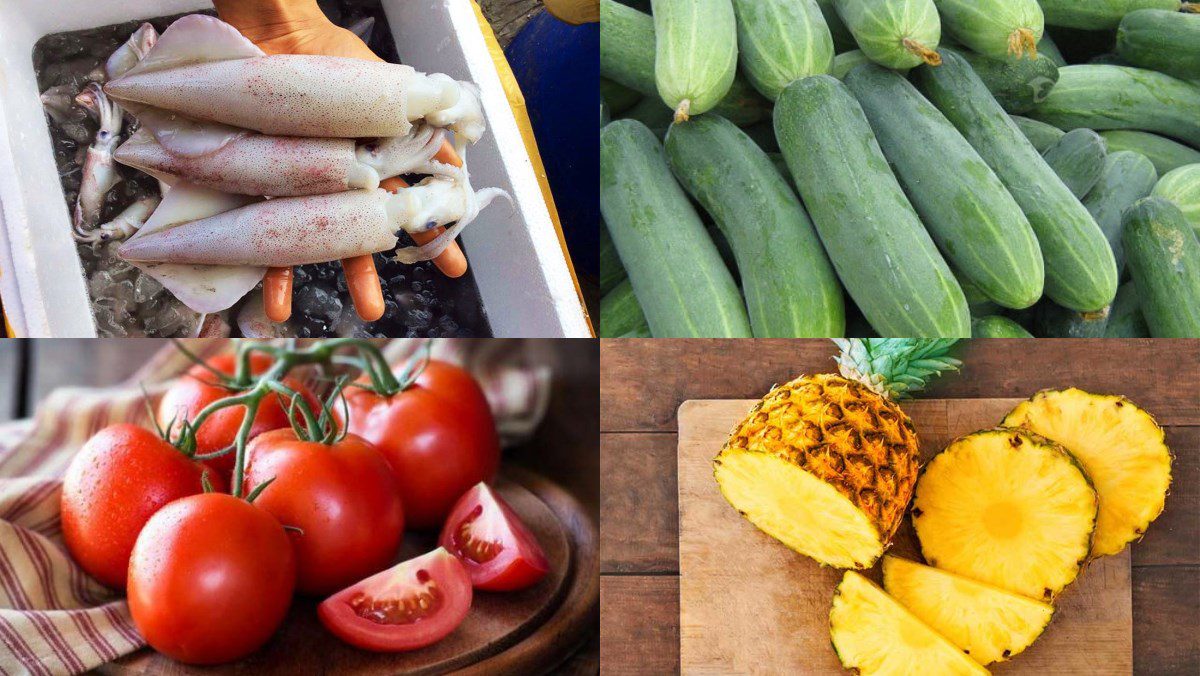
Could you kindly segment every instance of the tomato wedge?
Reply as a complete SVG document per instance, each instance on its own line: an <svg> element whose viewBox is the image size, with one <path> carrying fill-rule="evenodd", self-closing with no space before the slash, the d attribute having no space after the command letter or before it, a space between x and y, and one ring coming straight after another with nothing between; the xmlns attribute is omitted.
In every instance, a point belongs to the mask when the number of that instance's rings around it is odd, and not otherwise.
<svg viewBox="0 0 1200 676"><path fill-rule="evenodd" d="M331 596L318 606L318 616L327 629L346 642L363 649L382 652L395 652L416 650L440 641L456 629L465 618L470 608L473 594L470 579L461 562L441 547L431 552L401 563L387 570L367 578Z"/></svg>
<svg viewBox="0 0 1200 676"><path fill-rule="evenodd" d="M439 536L439 544L460 559L467 570L474 588L491 591L513 591L531 586L541 580L549 570L549 563L536 538L515 513L487 484L481 482L473 487L456 502Z"/></svg>

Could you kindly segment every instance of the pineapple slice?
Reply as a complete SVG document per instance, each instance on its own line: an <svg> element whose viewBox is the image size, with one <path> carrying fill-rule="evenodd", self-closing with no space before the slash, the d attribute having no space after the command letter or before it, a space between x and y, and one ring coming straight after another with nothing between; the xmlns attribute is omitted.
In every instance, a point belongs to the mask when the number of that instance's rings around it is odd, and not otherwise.
<svg viewBox="0 0 1200 676"><path fill-rule="evenodd" d="M1099 503L1088 478L1069 453L1055 442L1018 428L980 431L957 439L929 462L918 482L913 507L913 522L925 560L934 566L1032 598L1050 600L1076 577L1088 556Z"/></svg>
<svg viewBox="0 0 1200 676"><path fill-rule="evenodd" d="M961 648L982 665L1005 660L1023 651L1041 635L1053 616L1053 606L945 571L893 556L883 558L883 583L886 591L921 620Z"/></svg>
<svg viewBox="0 0 1200 676"><path fill-rule="evenodd" d="M1093 481L1100 500L1099 516L1091 552L1092 557L1117 554L1130 542L1140 538L1153 520L1162 512L1171 479L1171 454L1164 441L1164 432L1148 413L1123 397L1108 395L1096 395L1072 388L1060 391L1043 391L1017 406L1001 423L1007 427L1020 426L1061 443L1075 456Z"/></svg>
<svg viewBox="0 0 1200 676"><path fill-rule="evenodd" d="M844 667L860 675L930 676L988 674L987 670L965 654L948 640L925 624L877 586L858 573L847 571L836 591L830 616L831 641Z"/></svg>
<svg viewBox="0 0 1200 676"><path fill-rule="evenodd" d="M910 501L918 467L917 437L910 420L898 406L861 383L834 375L824 374L796 379L771 391L737 426L714 462L714 475L726 500L754 525L792 549L824 564L842 568L868 568L880 557L891 540Z"/></svg>

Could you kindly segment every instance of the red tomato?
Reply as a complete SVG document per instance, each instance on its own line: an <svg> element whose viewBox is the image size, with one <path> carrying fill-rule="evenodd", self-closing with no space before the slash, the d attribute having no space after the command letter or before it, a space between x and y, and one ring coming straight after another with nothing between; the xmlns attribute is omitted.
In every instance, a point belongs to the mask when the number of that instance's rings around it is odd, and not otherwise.
<svg viewBox="0 0 1200 676"><path fill-rule="evenodd" d="M61 524L66 545L74 560L89 574L105 585L118 589L124 587L131 553L138 534L152 515L168 502L202 492L202 475L206 470L214 490L225 490L225 482L211 470L192 460L150 431L133 425L119 424L104 428L92 437L74 457L64 477L61 496Z"/></svg>
<svg viewBox="0 0 1200 676"><path fill-rule="evenodd" d="M158 412L159 424L165 427L174 418L177 423L183 420L189 420L214 401L236 395L237 391L227 389L220 384L215 376L201 365L195 365L170 387L160 402ZM219 410L205 420L197 433L197 454L207 454L232 446L246 411L243 406L233 406ZM278 394L267 396L260 404L250 431L251 438L270 430L290 427L287 411L290 402ZM236 354L221 354L205 362L219 372L232 375L237 369ZM234 467L236 455L232 452L206 462L228 479ZM315 410L319 411L319 404L313 394L296 378L286 376L281 382L301 394ZM271 356L256 352L251 355L251 371L255 376L264 372L272 365Z"/></svg>
<svg viewBox="0 0 1200 676"><path fill-rule="evenodd" d="M485 483L479 483L459 499L444 526L438 543L459 558L467 569L474 588L491 591L509 591L526 588L540 581L549 570L549 564L533 533L527 528L508 504Z"/></svg>
<svg viewBox="0 0 1200 676"><path fill-rule="evenodd" d="M299 440L291 428L276 430L260 435L249 445L245 493L273 477L274 481L256 498L254 505L274 515L281 524L300 528L302 533L288 530L297 556L298 588L302 593L326 595L388 567L394 560L403 536L404 522L402 502L388 464L372 445L351 433L334 445Z"/></svg>
<svg viewBox="0 0 1200 676"><path fill-rule="evenodd" d="M349 412L349 430L375 444L391 465L398 481L409 526L416 529L440 529L455 501L474 484L491 478L498 468L500 458L499 443L494 421L482 390L466 370L444 362L430 361L415 383L406 390L391 397L383 397L363 388L348 388L346 394ZM335 405L335 412L341 420L344 408Z"/></svg>
<svg viewBox="0 0 1200 676"><path fill-rule="evenodd" d="M128 575L128 599L133 621L150 646L176 660L193 664L216 664L240 659L262 646L281 625L290 604L296 577L294 553L283 528L269 513L229 494L211 493L182 498L164 507L147 523L134 548Z"/></svg>
<svg viewBox="0 0 1200 676"><path fill-rule="evenodd" d="M399 564L349 587L328 598L318 606L318 615L325 627L344 641L363 649L385 652L409 651L425 647L443 639L462 623L469 611L472 599L472 589L468 575L460 562L441 547L429 553Z"/></svg>

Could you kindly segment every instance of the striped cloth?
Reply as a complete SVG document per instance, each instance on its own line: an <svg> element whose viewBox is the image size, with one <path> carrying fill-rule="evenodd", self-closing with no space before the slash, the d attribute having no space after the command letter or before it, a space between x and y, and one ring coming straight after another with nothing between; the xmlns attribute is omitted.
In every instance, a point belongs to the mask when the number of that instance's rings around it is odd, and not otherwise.
<svg viewBox="0 0 1200 676"><path fill-rule="evenodd" d="M175 347L166 347L125 383L105 389L65 388L52 392L40 405L34 418L0 425L0 675L29 674L40 676L81 673L145 646L133 624L124 598L94 581L68 558L62 539L59 516L60 479L75 452L99 429L117 422L149 423L140 383L155 403L173 379L191 364ZM550 370L539 351L546 346L522 341L459 340L434 342L433 357L462 365L473 372L484 388L505 444L516 443L531 435L545 413L550 387ZM383 348L391 364L401 363L419 347L419 341L396 340ZM234 348L229 340L190 341L188 348L203 358Z"/></svg>

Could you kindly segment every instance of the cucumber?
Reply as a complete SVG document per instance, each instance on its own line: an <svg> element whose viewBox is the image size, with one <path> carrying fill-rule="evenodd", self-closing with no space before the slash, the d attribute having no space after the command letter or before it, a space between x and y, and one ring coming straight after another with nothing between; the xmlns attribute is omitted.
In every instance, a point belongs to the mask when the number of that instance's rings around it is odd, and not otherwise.
<svg viewBox="0 0 1200 676"><path fill-rule="evenodd" d="M737 43L741 68L752 85L769 100L774 101L785 87L793 81L812 75L829 73L834 55L833 41L821 10L814 0L732 0L737 22Z"/></svg>
<svg viewBox="0 0 1200 676"><path fill-rule="evenodd" d="M1135 282L1130 281L1121 285L1111 309L1109 321L1105 331L1104 337L1113 338L1149 338L1150 334L1141 310L1140 301Z"/></svg>
<svg viewBox="0 0 1200 676"><path fill-rule="evenodd" d="M649 128L660 140L664 138L673 120L672 111L668 108L656 97L646 97L618 117L618 119L631 119L640 122Z"/></svg>
<svg viewBox="0 0 1200 676"><path fill-rule="evenodd" d="M1124 271L1125 260L1121 229L1123 212L1134 203L1150 194L1156 184L1158 177L1153 165L1145 156L1129 151L1118 151L1107 155L1100 180L1082 201L1104 233L1113 251L1119 275Z"/></svg>
<svg viewBox="0 0 1200 676"><path fill-rule="evenodd" d="M834 59L830 74L839 79L844 80L846 75L855 68L866 63L872 63L862 50L853 50L836 55ZM907 72L907 70L903 70L902 72Z"/></svg>
<svg viewBox="0 0 1200 676"><path fill-rule="evenodd" d="M1038 54L1043 54L1050 58L1059 68L1068 65L1059 48L1048 32L1045 32L1037 45Z"/></svg>
<svg viewBox="0 0 1200 676"><path fill-rule="evenodd" d="M1117 32L1117 51L1121 57L1132 65L1158 71L1186 80L1200 79L1200 14L1189 14L1160 10L1139 10L1126 15L1122 20Z"/></svg>
<svg viewBox="0 0 1200 676"><path fill-rule="evenodd" d="M1089 30L1115 29L1126 14L1141 9L1151 8L1178 11L1183 4L1179 0L1039 0L1047 25Z"/></svg>
<svg viewBox="0 0 1200 676"><path fill-rule="evenodd" d="M1001 307L986 296L982 290L961 273L952 269L953 272L963 291L968 304L969 313L973 317L986 316L1000 311Z"/></svg>
<svg viewBox="0 0 1200 676"><path fill-rule="evenodd" d="M1200 237L1200 163L1177 168L1169 172L1160 179L1153 189L1153 194L1167 199L1174 203L1182 212L1193 229Z"/></svg>
<svg viewBox="0 0 1200 676"><path fill-rule="evenodd" d="M655 78L659 95L675 113L675 121L686 121L692 115L698 115L713 109L729 91L736 73L738 61L737 29L732 0L652 0L651 4L656 38Z"/></svg>
<svg viewBox="0 0 1200 676"><path fill-rule="evenodd" d="M1100 131L1106 142L1110 152L1121 150L1137 152L1149 158L1160 175L1164 175L1184 165L1200 163L1200 152L1175 141L1151 133L1123 130Z"/></svg>
<svg viewBox="0 0 1200 676"><path fill-rule="evenodd" d="M611 0L600 0L601 27L600 46L600 68L602 76L648 97L659 98L655 76L655 27L651 16ZM741 126L753 124L770 117L770 105L742 78L735 78L728 92L713 111Z"/></svg>
<svg viewBox="0 0 1200 676"><path fill-rule="evenodd" d="M600 207L652 332L656 337L749 337L750 328L741 296L731 275L682 188L674 181L660 145L649 128L633 120L616 120L602 129L600 135Z"/></svg>
<svg viewBox="0 0 1200 676"><path fill-rule="evenodd" d="M1082 313L1064 308L1046 299L1035 308L1035 324L1039 336L1046 338L1100 338L1104 336L1111 312L1110 308L1106 307L1096 312Z"/></svg>
<svg viewBox="0 0 1200 676"><path fill-rule="evenodd" d="M1044 17L1037 0L935 0L944 31L960 43L977 53L996 59L1019 58L1028 55L1031 59L1037 56L1037 45L1044 32Z"/></svg>
<svg viewBox="0 0 1200 676"><path fill-rule="evenodd" d="M777 173L787 181L790 186L793 180L785 159L781 153L775 152L767 153L768 157L776 169Z"/></svg>
<svg viewBox="0 0 1200 676"><path fill-rule="evenodd" d="M1043 295L1044 265L1036 237L1023 211L987 164L954 126L900 74L873 64L857 68L846 77L846 85L860 103L884 153L933 239L954 269L979 286L989 298L1003 306L1018 309L1033 305Z"/></svg>
<svg viewBox="0 0 1200 676"><path fill-rule="evenodd" d="M1062 182L1012 120L989 94L984 84L965 61L955 53L947 51L943 53L944 64L938 68L924 67L915 70L913 76L918 87L962 133L1003 182L1027 216L1038 238L1045 262L1047 295L1063 306L1082 311L1096 311L1110 304L1116 292L1117 280L1115 261L1102 231L1081 203Z"/></svg>
<svg viewBox="0 0 1200 676"><path fill-rule="evenodd" d="M642 98L641 94L607 78L600 77L599 84L602 101L607 104L610 114L620 114L634 105Z"/></svg>
<svg viewBox="0 0 1200 676"><path fill-rule="evenodd" d="M1049 124L1028 118L1015 115L1010 115L1011 119L1016 123L1020 130L1026 137L1039 153L1043 153L1065 135L1063 131Z"/></svg>
<svg viewBox="0 0 1200 676"><path fill-rule="evenodd" d="M1028 116L1065 129L1088 128L1096 130L1127 129L1155 132L1175 138L1200 149L1200 87L1154 71L1122 66L1085 64L1068 66L1059 70L1059 82Z"/></svg>
<svg viewBox="0 0 1200 676"><path fill-rule="evenodd" d="M1123 238L1130 268L1140 296L1143 315L1153 337L1200 338L1200 239L1187 223L1182 213L1174 204L1162 197L1152 196L1138 202L1125 213Z"/></svg>
<svg viewBox="0 0 1200 676"><path fill-rule="evenodd" d="M834 4L834 0L816 0L829 28L837 53L854 50L858 48L854 38L838 14Z"/></svg>
<svg viewBox="0 0 1200 676"><path fill-rule="evenodd" d="M859 47L872 61L893 69L908 69L924 63L936 64L940 62L936 51L941 37L941 24L934 0L832 0L838 13L853 35Z"/></svg>
<svg viewBox="0 0 1200 676"><path fill-rule="evenodd" d="M718 116L708 115L671 127L665 146L668 163L681 185L710 214L730 244L736 258L754 337L842 337L845 326L843 292L819 239L798 198L762 150L749 137L731 123Z"/></svg>
<svg viewBox="0 0 1200 676"><path fill-rule="evenodd" d="M1048 56L1040 55L1036 57L997 59L964 51L960 53L970 64L996 99L1007 112L1017 114L1028 112L1044 100L1058 80L1058 67Z"/></svg>
<svg viewBox="0 0 1200 676"><path fill-rule="evenodd" d="M1034 336L1017 323L1006 317L994 315L972 319L972 338L1033 338Z"/></svg>
<svg viewBox="0 0 1200 676"><path fill-rule="evenodd" d="M620 283L626 279L627 275L607 226L602 219L600 233L599 260L601 295L606 295Z"/></svg>
<svg viewBox="0 0 1200 676"><path fill-rule="evenodd" d="M1075 129L1066 134L1043 154L1045 160L1076 197L1081 199L1090 192L1099 180L1104 167L1107 150L1104 140L1095 132L1089 129Z"/></svg>
<svg viewBox="0 0 1200 676"><path fill-rule="evenodd" d="M630 282L626 279L601 299L599 338L616 338L640 331L649 332L648 323L634 293Z"/></svg>
<svg viewBox="0 0 1200 676"><path fill-rule="evenodd" d="M964 337L970 335L969 316L964 295L890 169L860 105L839 80L822 74L790 84L779 98L774 116L776 135L796 183L841 281L872 326L882 335L890 337Z"/></svg>

